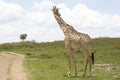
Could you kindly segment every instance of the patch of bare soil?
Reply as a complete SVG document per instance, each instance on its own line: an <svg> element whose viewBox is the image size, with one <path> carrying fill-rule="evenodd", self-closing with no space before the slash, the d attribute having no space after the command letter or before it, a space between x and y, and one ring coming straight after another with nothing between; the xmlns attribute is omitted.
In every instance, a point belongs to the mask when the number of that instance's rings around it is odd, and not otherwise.
<svg viewBox="0 0 120 80"><path fill-rule="evenodd" d="M120 69L120 65L116 64L114 64L99 62L101 63L96 63L95 65L95 69L104 70L102 71L108 72L114 76L112 77L116 77L120 76L120 71L119 73Z"/></svg>
<svg viewBox="0 0 120 80"><path fill-rule="evenodd" d="M22 63L23 65L24 55L12 53L8 52L10 53L6 52L1 52L0 55L0 80L27 80L26 75L23 69L23 66Z"/></svg>

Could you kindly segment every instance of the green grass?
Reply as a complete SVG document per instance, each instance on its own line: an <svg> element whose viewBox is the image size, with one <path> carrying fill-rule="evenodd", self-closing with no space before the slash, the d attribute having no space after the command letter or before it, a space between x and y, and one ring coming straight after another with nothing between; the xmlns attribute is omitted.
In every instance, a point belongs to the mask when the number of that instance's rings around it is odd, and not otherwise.
<svg viewBox="0 0 120 80"><path fill-rule="evenodd" d="M40 59L42 60L38 60L26 61L26 65L28 69L29 75L32 75L30 76L29 76L29 80L81 80L79 79L86 80L92 80L90 79L98 80L117 80L117 78L119 79L118 80L120 79L120 77L117 77L111 76L111 74L103 71L99 70L94 71L93 76L90 78L88 76L83 78L81 76L83 72L83 64L79 63L79 65L77 62L78 66L78 73L79 71L78 77L74 77L73 74L73 72L71 78L67 78L66 73L67 73L67 69L66 60L60 59Z"/></svg>
<svg viewBox="0 0 120 80"><path fill-rule="evenodd" d="M21 42L15 43L9 43L1 44L0 47L0 51L10 51L19 53L27 55L26 56L26 58L24 64L29 80L81 80L79 79L84 80L120 80L120 43L120 38L95 38L97 39L93 39L93 44L92 51L96 51L95 54L95 64L97 64L101 62L104 64L114 64L118 66L119 66L118 68L114 68L110 71L106 71L95 66L93 66L93 76L90 78L87 76L83 78L81 77L83 73L85 56L83 52L83 50L77 51L76 55L77 59L78 75L78 77L74 77L73 70L74 72L73 68L72 71L71 78L67 78L66 73L67 73L68 65L67 67L66 49L65 49L63 41L47 42L38 43L30 41ZM107 67L104 68L107 69Z"/></svg>
<svg viewBox="0 0 120 80"><path fill-rule="evenodd" d="M29 77L29 79L36 80L57 80L64 79L65 73L64 75L64 71L66 71L66 68L65 67L67 66L63 65L64 66L60 65L63 63L63 60L59 59L40 59L42 60L38 60L26 61L26 65L30 67L28 68L31 69L30 74L31 75L33 75ZM65 63L65 60L64 61Z"/></svg>

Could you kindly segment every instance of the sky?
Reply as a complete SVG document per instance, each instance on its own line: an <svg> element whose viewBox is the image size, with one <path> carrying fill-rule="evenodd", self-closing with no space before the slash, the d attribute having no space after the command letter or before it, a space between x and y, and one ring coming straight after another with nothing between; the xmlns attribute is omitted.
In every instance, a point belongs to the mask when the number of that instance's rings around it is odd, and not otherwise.
<svg viewBox="0 0 120 80"><path fill-rule="evenodd" d="M102 37L120 37L120 0L0 0L0 43L15 42L21 41L19 37L20 35L24 33L28 35L26 40L33 40L39 42L54 41L58 40L62 40L64 39L64 35L62 31L56 21L50 9L52 9L52 6L57 6L61 15L61 16L65 21L66 22L71 25L78 31L83 33L87 33L91 38Z"/></svg>

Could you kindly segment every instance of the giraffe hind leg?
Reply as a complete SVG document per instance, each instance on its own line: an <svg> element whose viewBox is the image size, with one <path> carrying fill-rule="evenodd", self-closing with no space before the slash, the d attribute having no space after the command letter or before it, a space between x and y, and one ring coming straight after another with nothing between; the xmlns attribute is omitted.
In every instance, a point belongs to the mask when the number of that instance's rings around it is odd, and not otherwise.
<svg viewBox="0 0 120 80"><path fill-rule="evenodd" d="M92 72L91 65L92 67L91 62L91 56L89 56L89 71L90 69L89 77L93 76L92 75Z"/></svg>
<svg viewBox="0 0 120 80"><path fill-rule="evenodd" d="M84 47L85 54L86 52L86 56L85 67L83 77L86 75L86 72L88 64L89 64L90 74L89 76L91 76L92 72L91 71L91 57L89 51L89 49L85 48Z"/></svg>
<svg viewBox="0 0 120 80"><path fill-rule="evenodd" d="M88 63L88 57L86 57L85 64L84 72L82 76L82 77L86 76L86 72Z"/></svg>

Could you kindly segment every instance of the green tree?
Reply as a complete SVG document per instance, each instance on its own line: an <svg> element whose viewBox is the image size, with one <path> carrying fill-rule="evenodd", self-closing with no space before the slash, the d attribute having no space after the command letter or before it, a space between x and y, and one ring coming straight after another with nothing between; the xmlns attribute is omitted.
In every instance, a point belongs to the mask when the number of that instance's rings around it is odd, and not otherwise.
<svg viewBox="0 0 120 80"><path fill-rule="evenodd" d="M26 39L27 35L28 34L21 34L20 37L20 39L24 41Z"/></svg>

